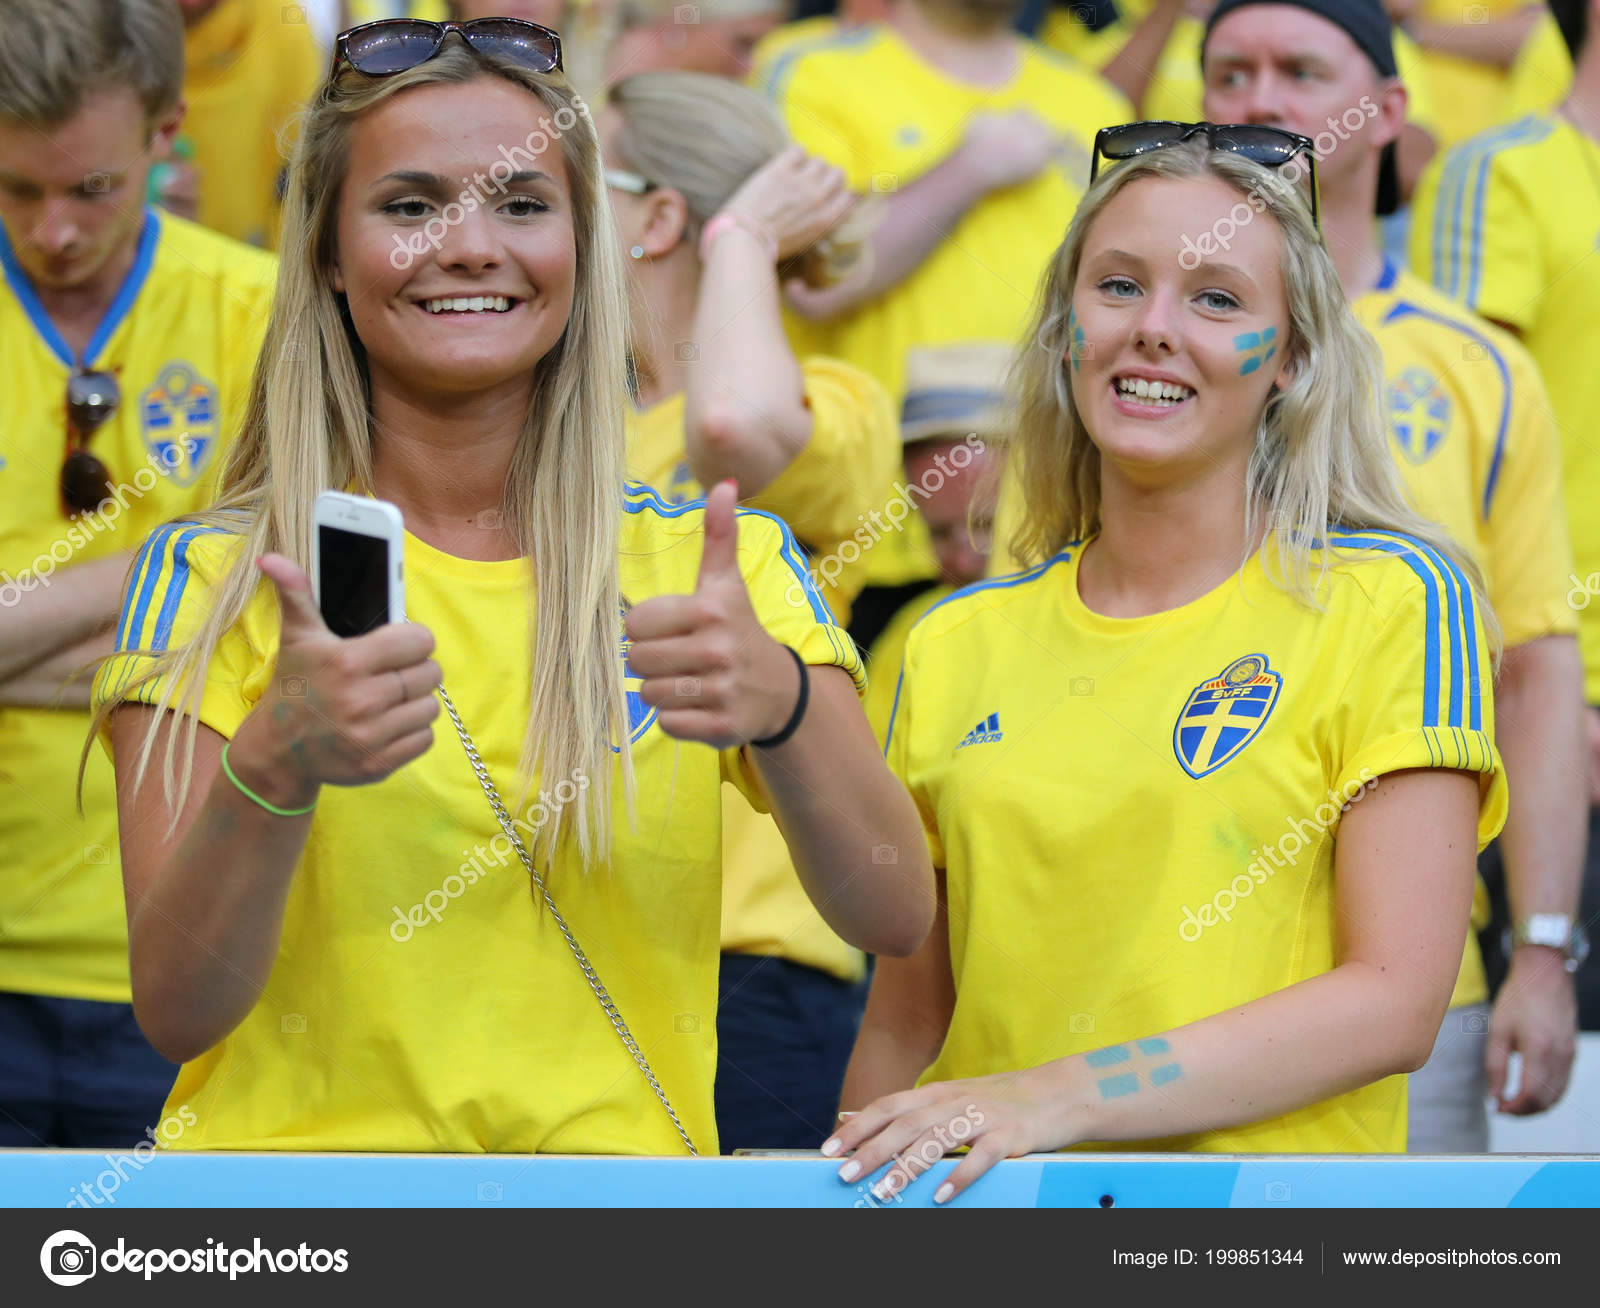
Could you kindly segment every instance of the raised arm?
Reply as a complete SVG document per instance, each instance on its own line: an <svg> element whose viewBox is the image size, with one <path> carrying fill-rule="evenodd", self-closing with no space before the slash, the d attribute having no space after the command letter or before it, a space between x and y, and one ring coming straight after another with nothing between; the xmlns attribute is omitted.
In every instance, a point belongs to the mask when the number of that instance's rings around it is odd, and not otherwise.
<svg viewBox="0 0 1600 1308"><path fill-rule="evenodd" d="M856 1152L839 1173L846 1182L870 1175L898 1154L919 1153L930 1142L950 1147L949 1122L966 1118L970 1153L935 1196L942 1203L957 1194L1000 1159L1090 1141L1142 1140L1263 1121L1422 1065L1429 1055L1452 991L1468 926L1475 865L1479 778L1472 774L1441 770L1411 770L1387 775L1343 817L1335 849L1338 961L1332 970L1232 1009L1115 1048L1115 1070L1100 1051L991 1076L924 1086L873 1102L824 1144L824 1153ZM1158 1066L1164 1069L1158 1086L1149 1074Z"/></svg>
<svg viewBox="0 0 1600 1308"><path fill-rule="evenodd" d="M123 585L132 556L123 552L62 569L48 577L30 577L25 588L22 579L10 577L0 592L0 702L9 702L6 684L37 665L110 629L119 614Z"/></svg>
<svg viewBox="0 0 1600 1308"><path fill-rule="evenodd" d="M270 554L260 567L277 584L283 619L276 677L230 741L204 724L197 728L192 777L186 803L176 814L164 795L161 774L166 739L181 726L178 714L166 710L155 754L142 782L135 775L139 750L156 709L139 704L121 704L111 717L135 1014L150 1043L173 1062L188 1061L216 1044L243 1020L262 993L276 956L289 889L314 816L281 816L248 797L222 770L222 750L241 784L278 810L310 809L324 784L359 785L380 780L429 748L440 680L430 633L414 623L387 626L361 637L341 641L323 625L305 576L287 560Z"/></svg>

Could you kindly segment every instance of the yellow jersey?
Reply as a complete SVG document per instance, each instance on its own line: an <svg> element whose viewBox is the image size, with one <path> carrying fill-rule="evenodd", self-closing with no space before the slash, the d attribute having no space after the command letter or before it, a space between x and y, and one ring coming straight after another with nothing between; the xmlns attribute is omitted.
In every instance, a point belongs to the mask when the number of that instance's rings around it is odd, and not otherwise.
<svg viewBox="0 0 1600 1308"><path fill-rule="evenodd" d="M804 449L770 484L740 503L781 517L813 557L813 572L840 625L849 622L850 605L862 587L864 551L858 545L842 552L839 546L853 538L898 467L901 449L896 414L883 388L869 374L840 360L813 356L801 360L806 404L813 418L813 431ZM704 497L704 492L687 460L684 431L685 399L681 391L646 410L630 413L627 441L630 477L655 489L666 502L677 504Z"/></svg>
<svg viewBox="0 0 1600 1308"><path fill-rule="evenodd" d="M0 394L6 397L6 421L0 427L0 606L8 608L64 568L134 549L157 524L210 503L224 450L240 421L274 292L274 259L174 217L150 212L145 219L134 264L80 361L60 337L0 230ZM0 990L126 1003L130 998L124 902L112 770L97 753L89 756L83 782L83 818L77 814L77 769L90 722L87 711L0 707L0 926ZM94 434L90 448L105 463L118 490L103 512L66 519L57 489L66 445L66 389L70 372L78 364L116 374L122 398L115 414Z"/></svg>
<svg viewBox="0 0 1600 1308"><path fill-rule="evenodd" d="M782 518L812 555L812 571L838 623L844 624L864 581L864 552L852 537L866 514L878 505L875 495L892 477L900 452L898 424L884 389L868 374L838 360L810 356L802 361L806 400L814 425L805 449L767 487L742 502ZM723 790L723 947L726 951L783 957L851 981L864 973L864 956L829 929L803 889L778 826L768 814L755 811L732 786ZM654 488L668 503L682 503L705 494L686 459L684 431L685 399L681 392L629 417L628 437L629 475Z"/></svg>
<svg viewBox="0 0 1600 1308"><path fill-rule="evenodd" d="M1574 73L1572 58L1553 15L1547 12L1540 16L1519 51L1512 65L1498 120L1508 122L1531 115L1551 113L1570 93Z"/></svg>
<svg viewBox="0 0 1600 1308"><path fill-rule="evenodd" d="M1569 580L1569 601L1578 611L1587 698L1600 701L1600 582L1600 517L1593 508L1600 486L1600 372L1594 361L1594 308L1600 298L1600 147L1562 117L1528 117L1464 143L1430 165L1418 186L1411 225L1411 263L1420 276L1482 316L1514 328L1539 368L1560 430L1566 515L1577 570Z"/></svg>
<svg viewBox="0 0 1600 1308"><path fill-rule="evenodd" d="M238 240L270 249L277 245L289 148L299 112L320 84L327 61L299 7L274 0L224 0L186 33L184 96L189 108L181 131L192 147L192 161L199 173L199 222Z"/></svg>
<svg viewBox="0 0 1600 1308"><path fill-rule="evenodd" d="M184 1148L432 1152L682 1153L676 1131L611 1026L504 835L447 719L427 754L374 786L324 788L286 903L281 948L260 1000L233 1032L180 1070L171 1102L189 1104L200 1121L183 1139ZM721 783L726 776L757 801L761 787L747 753L675 741L664 733L629 677L630 740L637 780L637 823L629 828L617 767L613 860L586 875L568 843L545 870L552 893L701 1152L714 1153ZM408 533L404 541L408 615L433 633L445 684L489 772L510 801L529 707L529 561L470 561L441 552ZM156 531L140 554L118 635L118 648L157 650L186 641L238 549L235 535L179 522ZM739 558L755 610L770 633L812 663L842 666L864 687L861 661L813 588L788 529L767 514L739 511ZM621 587L630 600L693 592L703 547L703 504L669 506L644 487L629 487L620 541ZM199 719L227 738L246 720L273 674L278 636L277 600L264 582L238 625L225 636L206 675ZM542 823L540 804L569 802L588 778L540 778L541 797L520 820ZM108 662L96 683L97 702L124 685L149 656L127 655ZM806 594L799 608L784 597L792 582ZM152 702L158 682L134 696Z"/></svg>
<svg viewBox="0 0 1600 1308"><path fill-rule="evenodd" d="M1509 81L1506 71L1482 62L1424 48L1421 52L1422 73L1437 114L1436 138L1443 150L1500 122ZM1423 0L1418 16L1439 23L1461 25L1465 14L1471 13L1455 0ZM1525 6L1528 0L1488 0L1473 7L1484 17L1481 21L1506 18Z"/></svg>
<svg viewBox="0 0 1600 1308"><path fill-rule="evenodd" d="M919 808L934 863L946 870L955 1006L944 1044L922 1083L1019 1069L1170 1030L1244 1004L1330 970L1338 963L1334 852L1342 810L1384 773L1425 766L1481 773L1480 847L1501 828L1507 792L1493 738L1491 668L1473 598L1458 571L1434 551L1388 531L1332 532L1339 553L1318 588L1319 613L1271 583L1258 555L1214 590L1172 611L1120 620L1093 613L1079 597L1077 545L1031 571L962 589L926 615L908 638L886 757ZM1309 1153L1405 1150L1405 1077L1396 1076L1267 1121L1115 1147L1125 1149Z"/></svg>

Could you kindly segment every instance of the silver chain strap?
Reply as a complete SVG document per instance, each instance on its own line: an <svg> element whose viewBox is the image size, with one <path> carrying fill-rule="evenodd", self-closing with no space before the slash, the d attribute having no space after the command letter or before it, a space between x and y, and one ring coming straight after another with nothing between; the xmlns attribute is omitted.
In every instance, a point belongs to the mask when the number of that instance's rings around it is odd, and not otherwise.
<svg viewBox="0 0 1600 1308"><path fill-rule="evenodd" d="M545 880L531 858L503 802L450 697L441 685L438 692L457 732L470 763L504 832L510 840L537 888L594 994L617 1034L646 1079L691 1156L698 1156L698 1152L642 1051L633 1037L619 1010L558 909Z"/></svg>

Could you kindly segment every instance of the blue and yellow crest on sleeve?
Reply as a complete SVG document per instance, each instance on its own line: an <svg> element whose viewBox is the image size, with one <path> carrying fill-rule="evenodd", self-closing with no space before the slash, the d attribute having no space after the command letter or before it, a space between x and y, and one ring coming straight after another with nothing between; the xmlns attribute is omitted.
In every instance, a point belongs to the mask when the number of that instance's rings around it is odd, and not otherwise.
<svg viewBox="0 0 1600 1308"><path fill-rule="evenodd" d="M1406 458L1414 464L1423 463L1437 450L1447 435L1451 416L1451 401L1435 378L1422 368L1410 367L1391 379L1388 388L1389 413L1392 436Z"/></svg>
<svg viewBox="0 0 1600 1308"><path fill-rule="evenodd" d="M218 441L219 407L217 388L184 362L170 362L139 397L138 410L142 436L149 453L173 482L182 488L192 485L205 469Z"/></svg>
<svg viewBox="0 0 1600 1308"><path fill-rule="evenodd" d="M1194 687L1178 716L1174 732L1174 749L1179 763L1192 778L1199 779L1220 768L1242 751L1261 730L1279 696L1282 682L1280 675L1271 669L1264 654L1251 654L1233 661L1216 676Z"/></svg>
<svg viewBox="0 0 1600 1308"><path fill-rule="evenodd" d="M657 710L642 699L643 679L634 672L628 658L631 642L624 629L620 635L620 654L623 661L625 698L629 721L630 743L637 743L656 719ZM613 752L620 752L619 748L613 744ZM626 608L621 618L626 622Z"/></svg>

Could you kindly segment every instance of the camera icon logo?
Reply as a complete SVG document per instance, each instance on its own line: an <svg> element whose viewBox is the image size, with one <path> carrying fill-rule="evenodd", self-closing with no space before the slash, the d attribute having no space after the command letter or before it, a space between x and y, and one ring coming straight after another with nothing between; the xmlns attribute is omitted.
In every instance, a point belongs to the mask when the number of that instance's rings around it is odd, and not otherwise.
<svg viewBox="0 0 1600 1308"><path fill-rule="evenodd" d="M1068 687L1069 695L1076 696L1093 696L1095 692L1095 680L1091 677L1078 676L1070 679Z"/></svg>
<svg viewBox="0 0 1600 1308"><path fill-rule="evenodd" d="M1468 361L1482 361L1488 357L1488 349L1484 343L1477 341L1469 341L1463 345L1463 358Z"/></svg>
<svg viewBox="0 0 1600 1308"><path fill-rule="evenodd" d="M504 1185L499 1182L480 1182L477 1186L477 1198L479 1202L502 1202L504 1194Z"/></svg>
<svg viewBox="0 0 1600 1308"><path fill-rule="evenodd" d="M304 1034L307 1028L307 1020L304 1015L296 1013L289 1013L282 1016L280 1022L280 1031L284 1034Z"/></svg>
<svg viewBox="0 0 1600 1308"><path fill-rule="evenodd" d="M96 171L86 175L83 186L84 192L102 194L110 191L111 179L109 174Z"/></svg>
<svg viewBox="0 0 1600 1308"><path fill-rule="evenodd" d="M679 1034L697 1034L700 1029L700 1020L698 1014L679 1014L674 1016L674 1033Z"/></svg>
<svg viewBox="0 0 1600 1308"><path fill-rule="evenodd" d="M474 525L481 530L499 530L503 525L503 515L501 511L496 509L489 509L478 512L474 518Z"/></svg>
<svg viewBox="0 0 1600 1308"><path fill-rule="evenodd" d="M306 682L304 678L296 676L289 676L282 679L281 688L284 695L290 697L301 697L305 695L306 687Z"/></svg>
<svg viewBox="0 0 1600 1308"><path fill-rule="evenodd" d="M107 865L109 861L109 851L107 846L96 844L84 848L84 864L89 865Z"/></svg>
<svg viewBox="0 0 1600 1308"><path fill-rule="evenodd" d="M873 846L872 855L872 860L875 865L892 865L898 863L898 850L896 846L884 844Z"/></svg>
<svg viewBox="0 0 1600 1308"><path fill-rule="evenodd" d="M1477 1012L1463 1014L1461 1018L1462 1031L1466 1034L1486 1034L1489 1026L1488 1014Z"/></svg>
<svg viewBox="0 0 1600 1308"><path fill-rule="evenodd" d="M48 1280L59 1285L77 1285L94 1276L97 1269L97 1252L95 1246L82 1233L72 1230L63 1230L51 1235L42 1246L40 1255L41 1269Z"/></svg>
<svg viewBox="0 0 1600 1308"><path fill-rule="evenodd" d="M1463 7L1463 23L1473 25L1484 25L1490 21L1490 14L1487 6L1480 4L1472 4Z"/></svg>
<svg viewBox="0 0 1600 1308"><path fill-rule="evenodd" d="M693 677L679 677L675 679L674 691L675 695L682 698L697 698L701 693L701 680Z"/></svg>
<svg viewBox="0 0 1600 1308"><path fill-rule="evenodd" d="M694 362L700 358L700 351L698 345L692 341L681 341L674 344L674 356L677 362Z"/></svg>
<svg viewBox="0 0 1600 1308"><path fill-rule="evenodd" d="M302 5L295 4L284 6L281 10L281 22L285 25L303 25L306 21L305 11Z"/></svg>
<svg viewBox="0 0 1600 1308"><path fill-rule="evenodd" d="M1075 1013L1069 1017L1069 1031L1073 1034L1092 1034L1096 1029L1096 1020L1094 1015L1090 1013Z"/></svg>
<svg viewBox="0 0 1600 1308"><path fill-rule="evenodd" d="M873 175L870 184L871 191L875 193L892 193L897 191L899 183L898 175L890 172L881 172Z"/></svg>
<svg viewBox="0 0 1600 1308"><path fill-rule="evenodd" d="M694 25L701 22L701 12L698 6L687 4L676 5L673 11L673 22L678 25Z"/></svg>

